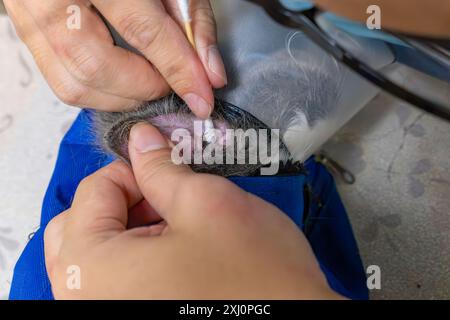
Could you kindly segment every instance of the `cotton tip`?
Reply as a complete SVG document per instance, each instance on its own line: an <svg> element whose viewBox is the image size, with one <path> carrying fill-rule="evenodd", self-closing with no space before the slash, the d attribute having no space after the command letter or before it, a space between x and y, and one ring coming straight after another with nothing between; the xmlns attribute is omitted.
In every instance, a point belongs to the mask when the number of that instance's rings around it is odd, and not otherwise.
<svg viewBox="0 0 450 320"><path fill-rule="evenodd" d="M191 20L189 6L189 0L177 0L180 11L184 22L190 22Z"/></svg>
<svg viewBox="0 0 450 320"><path fill-rule="evenodd" d="M214 125L213 121L210 118L204 121L205 125L204 137L205 141L209 143L213 143L216 142L216 137Z"/></svg>

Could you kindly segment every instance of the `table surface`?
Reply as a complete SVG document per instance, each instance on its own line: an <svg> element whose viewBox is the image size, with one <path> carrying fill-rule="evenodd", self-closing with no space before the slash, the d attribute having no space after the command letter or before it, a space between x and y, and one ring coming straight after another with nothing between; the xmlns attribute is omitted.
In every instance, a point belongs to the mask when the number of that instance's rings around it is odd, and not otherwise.
<svg viewBox="0 0 450 320"><path fill-rule="evenodd" d="M371 292L371 297L377 299L398 298L450 298L450 138L450 125L414 109L386 95L380 95L325 145L324 149L336 160L356 174L357 182L353 185L345 185L338 180L338 187L349 213L365 266L376 265L381 267L382 289ZM7 18L0 16L0 207L0 298L7 298L14 264L26 244L28 235L38 228L41 204L56 159L59 142L79 111L59 102L40 75L26 49L17 38Z"/></svg>

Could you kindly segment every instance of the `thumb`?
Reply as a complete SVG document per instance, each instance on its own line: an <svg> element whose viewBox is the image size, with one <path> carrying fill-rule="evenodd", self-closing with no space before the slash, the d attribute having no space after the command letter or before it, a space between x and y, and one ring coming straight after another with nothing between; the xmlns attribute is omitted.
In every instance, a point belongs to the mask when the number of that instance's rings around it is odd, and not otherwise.
<svg viewBox="0 0 450 320"><path fill-rule="evenodd" d="M129 147L129 155L136 181L144 197L165 221L171 224L177 203L177 196L181 187L184 185L187 176L194 175L191 169L185 165L177 165L173 163L171 156L171 149L166 138L154 127L146 123L138 123L130 130Z"/></svg>

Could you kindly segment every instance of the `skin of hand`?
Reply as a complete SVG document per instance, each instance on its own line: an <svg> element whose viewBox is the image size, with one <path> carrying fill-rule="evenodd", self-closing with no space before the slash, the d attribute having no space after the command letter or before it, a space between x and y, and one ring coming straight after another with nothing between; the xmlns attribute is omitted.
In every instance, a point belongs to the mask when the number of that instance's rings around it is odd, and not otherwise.
<svg viewBox="0 0 450 320"><path fill-rule="evenodd" d="M412 35L442 39L450 39L450 1L434 0L422 1L424 0L326 0L316 0L313 2L323 9L354 20L365 22L368 17L367 8L371 5L378 5L381 9L381 19L382 27L386 29Z"/></svg>
<svg viewBox="0 0 450 320"><path fill-rule="evenodd" d="M52 220L46 229L44 238L46 264L54 295L58 299L280 299L332 299L341 297L330 289L305 237L292 221L274 206L242 190L226 179L216 176L193 173L189 167L174 165L171 160L171 151L165 138L152 125L138 124L131 130L129 147L132 169L118 160L82 181L78 188L71 208ZM67 286L67 267L77 265L80 271L80 290L70 290Z"/></svg>
<svg viewBox="0 0 450 320"><path fill-rule="evenodd" d="M196 52L185 36L183 24L176 0L89 0L4 0L4 4L20 38L24 41L34 57L40 70L57 96L67 104L92 108L107 111L120 111L132 109L140 102L152 100L165 96L171 88L182 97L197 116L203 119L208 117L213 108L214 102L212 87L219 88L227 84L227 78L223 62L217 46L216 25L209 0L192 1L192 23L197 50ZM129 44L140 51L144 57L114 45L111 35L99 13L108 20L111 24ZM80 29L67 28L69 7L75 5L80 9Z"/></svg>

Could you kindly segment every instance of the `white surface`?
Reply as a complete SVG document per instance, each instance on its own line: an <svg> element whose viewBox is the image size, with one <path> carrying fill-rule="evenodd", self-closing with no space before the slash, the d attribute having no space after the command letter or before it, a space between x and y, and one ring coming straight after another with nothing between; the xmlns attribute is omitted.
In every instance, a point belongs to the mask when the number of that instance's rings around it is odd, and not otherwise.
<svg viewBox="0 0 450 320"><path fill-rule="evenodd" d="M0 299L7 298L14 265L27 241L28 235L38 228L42 200L52 172L58 149L58 144L79 110L64 105L59 102L43 80L34 64L31 56L26 49L17 38L6 16L0 15L0 196Z"/></svg>

